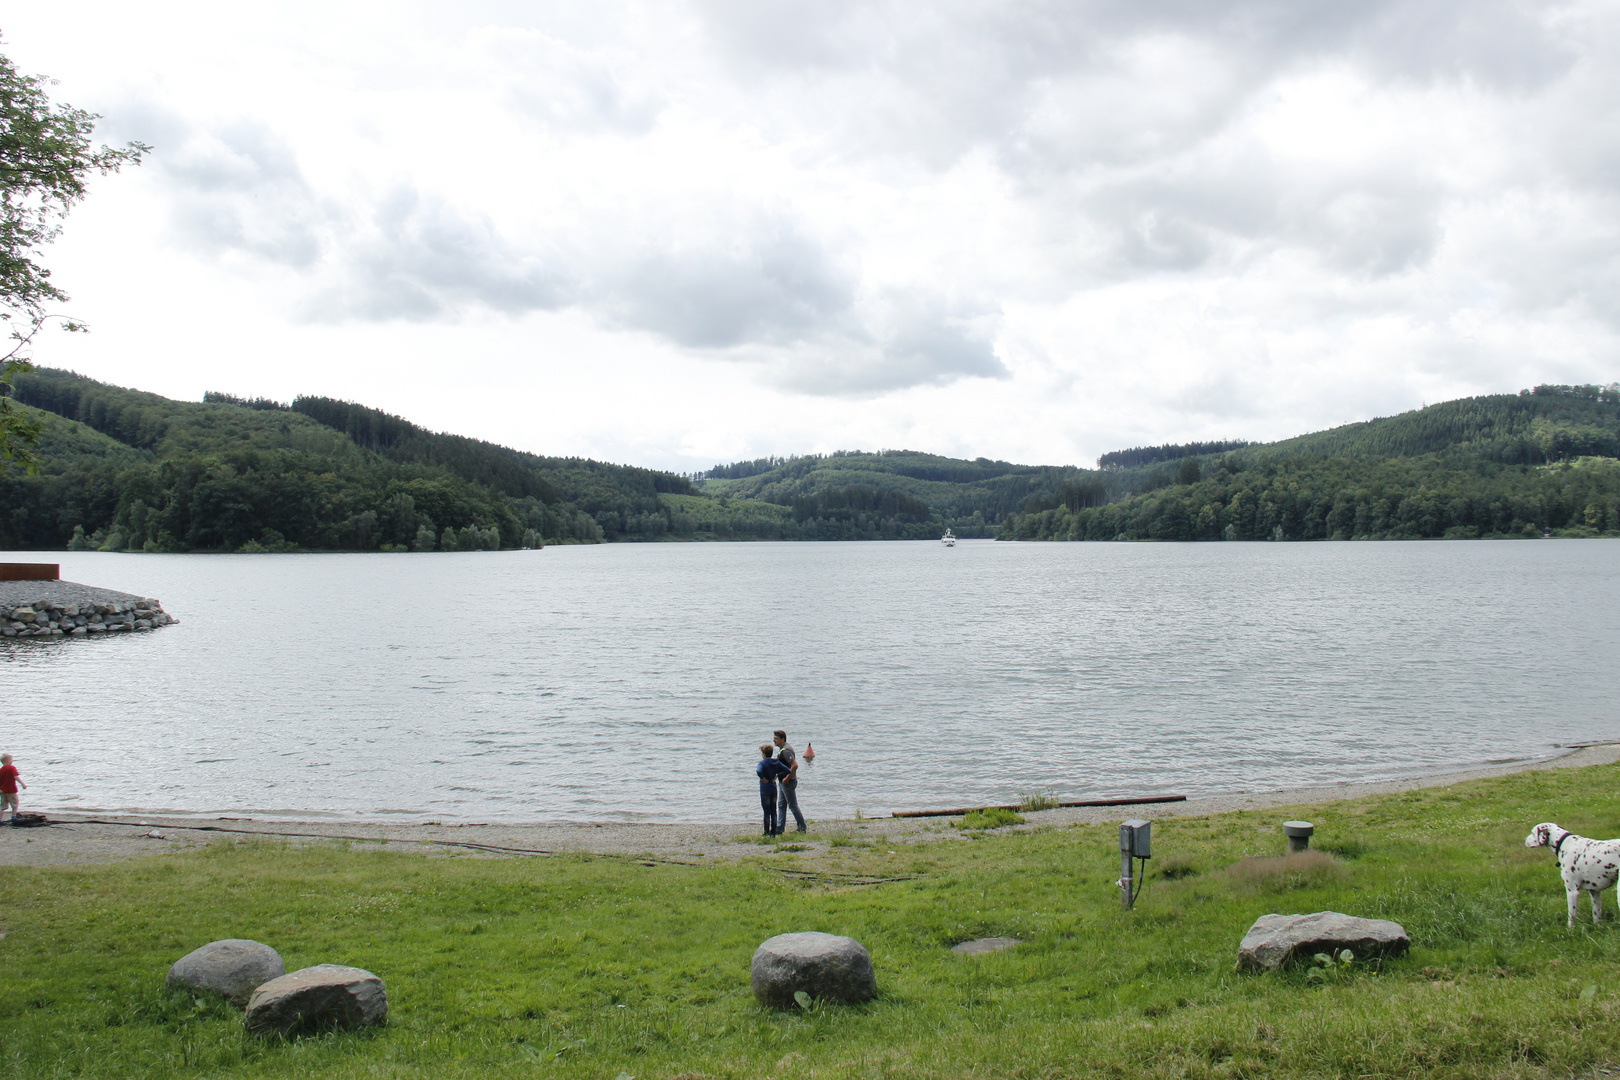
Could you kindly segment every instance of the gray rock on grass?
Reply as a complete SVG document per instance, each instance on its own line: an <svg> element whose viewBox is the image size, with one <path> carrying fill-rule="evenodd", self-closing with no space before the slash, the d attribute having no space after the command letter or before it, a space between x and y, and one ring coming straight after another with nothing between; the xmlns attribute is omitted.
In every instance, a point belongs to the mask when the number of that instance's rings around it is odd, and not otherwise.
<svg viewBox="0 0 1620 1080"><path fill-rule="evenodd" d="M874 970L868 950L853 938L816 932L803 932L774 936L760 945L753 956L750 973L753 991L760 1004L775 1008L792 1008L796 1006L795 992L804 992L814 999L857 1003L874 998L877 990Z"/></svg>
<svg viewBox="0 0 1620 1080"><path fill-rule="evenodd" d="M1405 929L1393 921L1362 918L1335 912L1320 912L1306 915L1267 914L1257 919L1240 943L1238 967L1251 970L1276 970L1293 957L1313 955L1318 952L1334 953L1348 948L1357 959L1399 956L1408 952L1410 941Z"/></svg>
<svg viewBox="0 0 1620 1080"><path fill-rule="evenodd" d="M323 964L293 972L268 981L255 990L247 1006L245 1024L250 1033L263 1035L276 1034L286 1035L339 1028L355 1028L384 1024L387 1017L387 998L383 980L367 970L339 965Z"/></svg>
<svg viewBox="0 0 1620 1080"><path fill-rule="evenodd" d="M245 1005L258 986L285 974L284 962L275 950L261 943L245 939L226 939L204 945L174 963L168 973L165 985L171 988L182 987L195 991L216 993L239 1005Z"/></svg>

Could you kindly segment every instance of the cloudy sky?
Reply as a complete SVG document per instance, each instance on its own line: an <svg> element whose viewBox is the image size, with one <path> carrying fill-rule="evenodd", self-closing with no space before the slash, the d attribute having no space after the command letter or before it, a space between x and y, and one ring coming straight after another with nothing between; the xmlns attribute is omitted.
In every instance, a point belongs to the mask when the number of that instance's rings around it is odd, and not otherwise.
<svg viewBox="0 0 1620 1080"><path fill-rule="evenodd" d="M1610 2L1212 0L925 3L746 0L678 3L31 4L0 2L5 51L22 70L57 77L56 98L104 114L99 136L157 147L143 167L98 181L47 259L92 335L49 335L36 358L109 381L193 400L209 389L282 398L306 392L359 400L428 425L533 450L684 469L767 454L886 447L1074 465L1121 446L1214 437L1276 438L1463 395L1620 376L1620 5Z"/></svg>

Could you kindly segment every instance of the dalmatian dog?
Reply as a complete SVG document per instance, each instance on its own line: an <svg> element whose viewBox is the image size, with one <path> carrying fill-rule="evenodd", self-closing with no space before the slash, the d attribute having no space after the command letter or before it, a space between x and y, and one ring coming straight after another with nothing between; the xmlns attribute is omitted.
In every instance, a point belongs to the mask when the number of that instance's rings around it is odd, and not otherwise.
<svg viewBox="0 0 1620 1080"><path fill-rule="evenodd" d="M1615 886L1620 877L1620 839L1598 840L1578 836L1553 823L1542 823L1535 826L1524 842L1527 847L1552 847L1566 887L1568 902L1568 924L1572 929L1575 925L1580 893L1585 892L1590 895L1594 923L1602 922L1601 892Z"/></svg>

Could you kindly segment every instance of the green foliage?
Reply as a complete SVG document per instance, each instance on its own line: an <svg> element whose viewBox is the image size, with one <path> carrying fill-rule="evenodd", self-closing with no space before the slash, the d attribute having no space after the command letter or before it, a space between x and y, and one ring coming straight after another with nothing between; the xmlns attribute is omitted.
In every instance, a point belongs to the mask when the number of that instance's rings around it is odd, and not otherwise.
<svg viewBox="0 0 1620 1080"><path fill-rule="evenodd" d="M1027 813L1057 808L1059 801L1054 793L1048 792L1028 792L1020 796L1020 811Z"/></svg>
<svg viewBox="0 0 1620 1080"><path fill-rule="evenodd" d="M789 458L768 458L716 467L699 480L703 491L790 507L792 522L782 525L778 539L937 539L947 527L962 538L990 537L1004 517L1024 508L1030 500L1084 478L1083 469L1018 465L981 458L970 461L898 449L873 453L849 451Z"/></svg>
<svg viewBox="0 0 1620 1080"><path fill-rule="evenodd" d="M1003 525L999 535L1006 540L1275 540L1541 537L1547 531L1569 536L1620 536L1620 389L1544 386L1520 394L1463 399L1396 416L1198 460L1186 457L1174 471L1150 469L1114 475L1109 500L1069 498L1033 502Z"/></svg>
<svg viewBox="0 0 1620 1080"><path fill-rule="evenodd" d="M1312 966L1306 971L1306 979L1320 983L1327 983L1341 980L1348 977L1356 963L1356 958L1351 950L1343 949L1336 955L1325 953L1315 953L1312 959Z"/></svg>
<svg viewBox="0 0 1620 1080"><path fill-rule="evenodd" d="M1370 846L1363 836L1352 835L1316 841L1315 848L1341 859L1359 859L1368 853Z"/></svg>
<svg viewBox="0 0 1620 1080"><path fill-rule="evenodd" d="M98 115L51 101L45 89L52 81L43 76L22 76L8 58L0 54L0 319L6 323L14 346L0 358L0 469L14 460L37 472L38 460L32 448L41 434L37 421L17 410L8 397L15 376L33 370L24 352L48 319L47 305L67 301L68 297L51 279L50 271L38 263L41 249L59 236L62 218L85 196L89 174L115 172L125 165L137 164L150 147L134 142L119 150L105 146L92 149L91 134ZM84 330L83 324L63 318L63 327L71 331Z"/></svg>
<svg viewBox="0 0 1620 1080"><path fill-rule="evenodd" d="M180 402L46 368L18 378L19 414L42 426L41 476L0 478L0 497L10 512L0 520L0 547L58 548L73 543L121 550L266 552L287 550L470 551L614 540L776 537L791 518L789 508L690 495L690 480L670 474L579 459L544 458L457 436L433 434L383 412L328 399L300 397L292 407L210 391L203 403Z"/></svg>
<svg viewBox="0 0 1620 1080"><path fill-rule="evenodd" d="M179 402L47 369L18 377L16 399L45 411L14 410L50 441L39 478L0 478L0 493L14 509L0 524L0 547L57 548L98 535L118 550L277 550L275 542L305 550L463 551L625 540L735 540L936 539L948 527L958 536L1013 539L1206 540L1388 539L1620 535L1620 389L1542 386L1521 394L1467 399L1278 443L1193 455L1204 443L1129 451L1149 464L1099 471L958 460L907 451L855 452L733 463L699 479L575 458L542 457L459 436L432 433L395 416L348 402L301 396L290 406L210 391L203 403ZM56 425L45 413L79 423Z"/></svg>
<svg viewBox="0 0 1620 1080"><path fill-rule="evenodd" d="M982 810L974 811L964 815L960 822L952 822L955 828L965 830L986 830L1027 823L1026 819L1017 812L1001 807L992 807Z"/></svg>
<svg viewBox="0 0 1620 1080"><path fill-rule="evenodd" d="M1156 860L1152 874L1156 877L1172 881L1193 876L1198 873L1196 866L1192 859L1186 855L1173 855L1167 858Z"/></svg>
<svg viewBox="0 0 1620 1080"><path fill-rule="evenodd" d="M1128 450L1108 452L1098 457L1097 464L1100 469L1111 470L1139 467L1167 461L1220 454L1253 445L1245 440L1222 440L1216 441L1134 448Z"/></svg>

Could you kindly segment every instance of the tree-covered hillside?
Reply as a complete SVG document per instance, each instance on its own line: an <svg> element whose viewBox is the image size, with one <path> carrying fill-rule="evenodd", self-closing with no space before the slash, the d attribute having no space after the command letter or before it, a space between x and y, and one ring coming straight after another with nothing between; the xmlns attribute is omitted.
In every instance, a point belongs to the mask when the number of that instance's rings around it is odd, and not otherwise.
<svg viewBox="0 0 1620 1080"><path fill-rule="evenodd" d="M1620 536L1620 388L1593 386L1543 386L1515 395L1494 395L1447 402L1391 417L1217 454L1146 456L1168 463L1094 476L1029 503L1024 512L1010 517L998 534L1004 539L1245 540L1466 538L1524 536Z"/></svg>
<svg viewBox="0 0 1620 1080"><path fill-rule="evenodd" d="M761 515L709 500L710 511L696 514L680 500L690 498L691 482L673 474L578 459L542 458L459 436L437 435L375 410L322 398L299 398L292 407L211 393L204 402L185 402L105 384L66 371L43 369L16 377L15 397L27 414L44 422L37 476L10 469L0 472L0 547L46 549L76 546L155 551L362 550L467 550L623 539L718 538L755 535Z"/></svg>
<svg viewBox="0 0 1620 1080"><path fill-rule="evenodd" d="M1036 499L1079 480L1086 471L1071 467L1025 466L979 458L971 461L902 450L871 453L851 451L787 458L774 458L716 466L698 480L702 491L787 506L799 534L808 539L936 539L947 526L962 537L989 537L1007 515L1019 512Z"/></svg>
<svg viewBox="0 0 1620 1080"><path fill-rule="evenodd" d="M49 369L18 376L14 395L22 417L42 423L38 475L0 469L0 546L11 548L89 547L146 551L464 550L574 542L716 539L825 540L936 539L946 527L961 536L1012 539L1311 539L1620 535L1620 388L1544 386L1523 393L1465 399L1269 444L1234 441L1143 447L1102 455L1097 469L947 458L911 451L847 452L731 463L695 477L575 458L546 457L424 428L366 406L311 395L285 403L210 392L202 403L177 401Z"/></svg>

